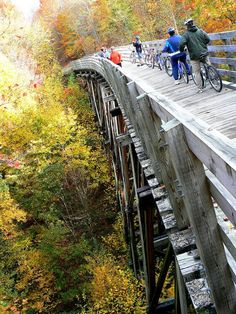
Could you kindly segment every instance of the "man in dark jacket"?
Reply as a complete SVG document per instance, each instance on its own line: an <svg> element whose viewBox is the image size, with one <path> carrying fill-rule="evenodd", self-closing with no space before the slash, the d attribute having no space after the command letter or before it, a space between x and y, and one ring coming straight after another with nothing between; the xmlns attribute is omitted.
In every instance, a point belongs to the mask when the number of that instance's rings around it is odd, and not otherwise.
<svg viewBox="0 0 236 314"><path fill-rule="evenodd" d="M189 52L192 68L193 71L195 75L195 79L200 92L202 92L202 79L200 73L200 60L202 60L202 56L205 55L204 59L205 62L210 63L209 59L207 55L208 52L207 45L210 41L210 39L207 33L195 26L192 19L188 19L185 23L186 27L187 25L187 30L183 35L180 42L180 51L184 51L184 47L187 46Z"/></svg>

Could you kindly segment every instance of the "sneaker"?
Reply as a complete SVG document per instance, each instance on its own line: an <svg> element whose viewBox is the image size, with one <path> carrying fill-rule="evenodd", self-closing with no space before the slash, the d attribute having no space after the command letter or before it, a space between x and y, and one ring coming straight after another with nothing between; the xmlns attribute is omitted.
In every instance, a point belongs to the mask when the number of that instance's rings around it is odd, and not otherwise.
<svg viewBox="0 0 236 314"><path fill-rule="evenodd" d="M179 85L180 84L179 80L175 80L175 85Z"/></svg>

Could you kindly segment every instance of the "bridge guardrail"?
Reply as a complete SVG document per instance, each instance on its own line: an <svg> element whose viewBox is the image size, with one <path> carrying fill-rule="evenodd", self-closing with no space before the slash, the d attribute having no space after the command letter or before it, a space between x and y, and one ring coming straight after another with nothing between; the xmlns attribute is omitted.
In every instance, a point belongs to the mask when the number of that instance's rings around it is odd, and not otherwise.
<svg viewBox="0 0 236 314"><path fill-rule="evenodd" d="M212 63L217 69L222 76L225 81L236 83L236 31L228 31L226 32L213 33L209 34L211 41L210 45L208 46L208 50L210 54L210 59ZM142 43L145 51L146 48L153 48L157 51L162 51L166 40L161 40L147 41ZM122 54L124 60L129 61L129 57L132 50L133 50L132 45L127 45L125 46L117 47Z"/></svg>

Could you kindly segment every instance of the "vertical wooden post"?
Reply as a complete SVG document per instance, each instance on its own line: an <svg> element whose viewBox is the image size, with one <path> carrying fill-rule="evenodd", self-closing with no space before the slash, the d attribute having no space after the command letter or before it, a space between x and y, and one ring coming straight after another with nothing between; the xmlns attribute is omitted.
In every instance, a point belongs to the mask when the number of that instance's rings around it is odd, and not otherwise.
<svg viewBox="0 0 236 314"><path fill-rule="evenodd" d="M136 124L139 125L140 132L142 135L141 140L146 146L147 153L151 160L155 175L160 181L163 180L167 190L171 205L175 214L177 225L180 229L186 228L189 224L188 216L182 199L179 195L175 183L176 179L176 175L173 167L172 162L166 151L165 141L163 141L160 134L161 124L161 119L156 116L152 109L148 98L146 94L139 96L137 96L137 90L136 90L134 85L130 83L129 87L130 93L137 98L133 99L133 106L136 106L135 112L136 116Z"/></svg>
<svg viewBox="0 0 236 314"><path fill-rule="evenodd" d="M224 39L222 40L224 44L225 45L232 45L232 43L231 39ZM234 58L234 53L232 52L226 52L226 57L229 58ZM229 69L232 71L236 71L236 66L234 65L228 65ZM235 83L236 82L236 78L234 77L230 77L230 81Z"/></svg>
<svg viewBox="0 0 236 314"><path fill-rule="evenodd" d="M152 300L155 287L155 269L154 250L153 237L154 239L153 232L153 211L155 204L152 193L151 192L149 186L148 186L138 189L139 202L138 207L139 218L140 228L141 241L142 245L143 265L145 278L145 285L147 301L148 305L150 305Z"/></svg>
<svg viewBox="0 0 236 314"><path fill-rule="evenodd" d="M175 282L177 291L177 295L176 297L178 298L179 302L178 306L176 310L176 314L188 314L186 290L183 278L181 274L177 260L175 258Z"/></svg>
<svg viewBox="0 0 236 314"><path fill-rule="evenodd" d="M97 105L97 101L95 95L94 87L93 82L94 81L90 80L90 89L92 96L92 101L93 107L96 113L96 114L99 124L100 128L102 126L101 117L100 119L99 111Z"/></svg>
<svg viewBox="0 0 236 314"><path fill-rule="evenodd" d="M183 128L175 119L163 125L166 140L172 157L175 170L179 181L182 187L183 199L187 208L191 226L196 237L197 247L202 261L205 266L208 281L216 307L217 313L222 314L229 314L236 313L236 308L235 289L226 258L224 249L218 228L217 221L205 175L204 169L202 164L190 150L187 144Z"/></svg>

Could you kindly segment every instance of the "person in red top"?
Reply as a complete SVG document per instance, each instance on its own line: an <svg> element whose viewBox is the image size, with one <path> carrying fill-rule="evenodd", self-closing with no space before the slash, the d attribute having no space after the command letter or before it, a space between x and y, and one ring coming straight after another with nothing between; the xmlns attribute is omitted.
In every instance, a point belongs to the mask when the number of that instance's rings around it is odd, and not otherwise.
<svg viewBox="0 0 236 314"><path fill-rule="evenodd" d="M116 48L112 47L111 48L110 60L117 65L122 66L121 62L122 60L120 59L122 59L121 55L118 51L114 50Z"/></svg>

